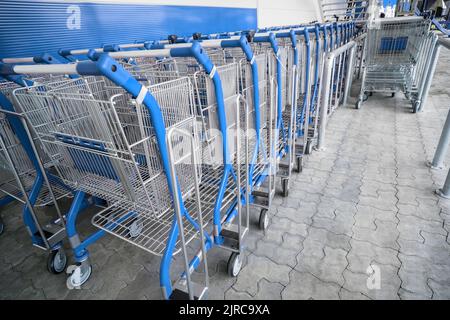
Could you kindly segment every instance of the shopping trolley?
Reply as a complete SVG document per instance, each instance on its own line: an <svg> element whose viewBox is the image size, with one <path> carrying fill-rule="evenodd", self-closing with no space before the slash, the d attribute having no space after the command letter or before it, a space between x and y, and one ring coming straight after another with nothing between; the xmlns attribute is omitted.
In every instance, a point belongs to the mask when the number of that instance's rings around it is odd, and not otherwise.
<svg viewBox="0 0 450 320"><path fill-rule="evenodd" d="M315 54L314 75L314 90L311 99L311 106L312 110L311 114L311 125L308 132L308 144L306 150L308 151L312 151L312 147L317 145L318 132L319 116L321 103L320 99L322 90L322 77L324 69L325 58L327 53L333 50L335 43L333 40L334 29L332 23L328 23L320 26L319 30L322 34L321 41L317 42L317 36L314 50Z"/></svg>
<svg viewBox="0 0 450 320"><path fill-rule="evenodd" d="M252 205L260 208L259 219L259 225L260 229L264 230L268 227L269 221L268 210L270 209L275 192L275 178L277 171L277 156L276 145L278 141L277 130L276 82L274 74L270 72L269 52L265 51L255 51L248 46L246 59L240 59L240 85L242 94L248 101L251 113L251 118L254 122L252 127L256 133L249 139L255 139L256 148L253 154L250 175L252 179L251 185ZM252 35L246 35L247 40L250 40L250 45L253 39ZM234 56L238 59L239 55L234 52Z"/></svg>
<svg viewBox="0 0 450 320"><path fill-rule="evenodd" d="M229 62L238 62L240 68L252 60L253 55L247 43L240 40L246 40L240 37L231 38L228 36L220 40L202 40L201 44L203 48L207 52L210 59L217 66L221 66ZM147 81L151 77L158 77L168 75L167 71L171 70L176 73L180 72L185 73L194 74L195 79L194 83L196 88L195 92L200 105L206 102L202 101L209 97L204 97L206 92L205 85L205 81L200 78L195 77L195 72L199 70L197 62L192 63L192 59L186 58L180 65L181 59L179 58L170 62L166 59L161 60L158 66L163 66L162 73L157 75L153 72L147 77ZM185 43L179 44L166 40L161 40L150 43L145 49L162 50L191 46L191 43ZM66 50L60 52L63 56L78 55L86 55L89 50ZM199 113L203 122L203 126L209 130L208 121L207 112L200 110ZM257 179L256 174L253 174L253 168L256 166L255 161L251 161L250 168L253 186ZM109 45L109 51L112 52L112 48L122 48L125 46L142 47L142 44L133 44L131 45ZM143 59L134 59L132 62L139 73L139 68L142 68ZM251 144L255 149L252 157L256 157L259 144ZM259 216L261 221L267 221L266 211ZM248 73L251 77L255 75L256 67L256 58L253 66L254 71ZM246 98L251 104L254 97L249 97L246 93ZM96 52L104 52L105 48L95 49ZM116 52L114 56L120 56L120 53ZM242 89L242 81L240 81L240 89ZM210 153L217 153L214 149ZM245 62L239 61L242 57ZM150 67L152 68L156 67L156 64ZM252 77L248 83L252 83ZM260 117L254 117L255 121ZM152 58L152 62L157 61ZM239 72L240 76L244 72ZM133 73L132 69L128 70ZM255 112L259 112L257 108ZM194 36L199 38L199 35ZM258 94L253 96L259 96Z"/></svg>
<svg viewBox="0 0 450 320"><path fill-rule="evenodd" d="M199 186L200 193L199 198L204 218L206 222L212 221L213 242L207 242L206 251L214 244L232 251L228 264L228 273L232 276L236 276L241 266L241 260L242 242L248 230L248 204L245 222L241 212L241 197L247 205L250 201L247 187L250 180L247 169L249 164L248 157L244 162L238 151L241 146L245 146L244 159L249 153L249 147L246 141L247 134L237 142L233 142L231 131L243 129L247 133L246 124L248 115L246 111L242 112L244 119L240 119L240 108L237 77L237 66L236 62L226 63L223 55L218 48L224 47L241 46L242 41L204 41L201 49L198 43L193 43L181 45L173 44L154 44L157 48L144 53L136 52L137 56L149 56L160 57L162 52L170 52L172 56L178 54L175 60L161 63L175 65L171 67L165 65L164 70L175 70L191 77L194 84L194 97L197 107L197 113L201 120L201 124L204 140L202 174L202 181ZM203 61L206 57L196 57L197 63L197 68L193 67L192 57L184 53L194 49L206 52L205 47L214 50L213 54L217 54L218 67L206 65L210 61ZM148 60L143 60L136 57L134 66L128 70L132 73L145 71ZM199 252L191 267L196 268L203 254ZM132 53L110 53L114 58L122 58ZM203 65L205 70L210 70L209 74L199 69L199 65ZM238 220L237 225L231 223L237 214ZM246 179L240 178L246 172ZM167 260L163 256L163 264ZM237 132L236 137L242 136Z"/></svg>
<svg viewBox="0 0 450 320"><path fill-rule="evenodd" d="M310 41L309 50L307 44L305 64L305 73L308 77L305 76L305 89L303 89L305 103L309 103L310 115L307 129L299 132L300 137L303 133L303 138L299 146L299 150L301 150L303 154L311 154L317 138L318 110L318 97L321 69L321 64L323 57L322 56L326 46L326 40L327 34L325 25L316 24L313 29L308 27L309 35L304 37L306 42ZM307 84L310 75L313 75L312 82L312 87ZM323 35L321 38L321 29L323 31ZM311 41L311 34L313 38Z"/></svg>
<svg viewBox="0 0 450 320"><path fill-rule="evenodd" d="M355 71L355 62L356 52L360 43L364 41L366 34L361 34L354 39L351 33L347 36L339 31L336 34L335 42L336 47L328 52L322 68L322 73L320 85L319 118L317 144L317 149L323 149L325 145L325 138L327 118L332 115L339 106L347 104L348 95Z"/></svg>
<svg viewBox="0 0 450 320"><path fill-rule="evenodd" d="M201 46L218 65L225 63L237 63L239 67L239 91L245 99L249 107L250 128L246 131L251 147L249 151L250 164L248 168L249 174L249 185L251 196L248 201L254 206L261 208L259 215L259 225L261 229L266 229L269 222L268 210L275 193L276 154L275 150L276 138L275 134L276 118L276 101L272 101L276 97L274 79L269 74L268 56L266 51L254 54L248 42L248 37L241 35L224 37L220 39L201 41ZM168 49L174 45L156 43L154 47ZM227 81L231 81L228 76Z"/></svg>
<svg viewBox="0 0 450 320"><path fill-rule="evenodd" d="M293 29L287 32L283 31L276 32L275 36L278 41L278 46L284 49L281 60L282 64L282 104L284 105L282 118L283 120L283 127L287 129L287 145L285 158L280 161L278 174L281 178L283 196L287 196L289 188L288 186L294 167L298 173L301 171L301 162L302 158L297 151L296 147L297 119L297 109L299 88L299 63L301 50L298 45L296 32Z"/></svg>
<svg viewBox="0 0 450 320"><path fill-rule="evenodd" d="M40 145L30 129L28 124L17 105L13 105L13 91L20 87L29 85L36 81L44 82L53 80L53 78L40 76L32 78L11 77L16 82L4 80L0 83L0 133L1 151L0 164L3 180L0 185L0 193L2 197L0 204L4 205L14 200L18 201L23 204L23 221L29 233L34 246L49 251L47 266L50 273L58 274L65 270L67 259L62 246L65 230L64 220L57 202L58 200L72 195L71 190L62 182L54 168L54 163L44 156ZM44 222L36 215L35 208L41 207L53 205L58 217L48 222ZM45 61L52 62L52 57L48 55L42 55L34 58L4 59L4 61L16 61L22 63L41 63Z"/></svg>
<svg viewBox="0 0 450 320"><path fill-rule="evenodd" d="M314 62L311 67L313 71L314 77L310 100L311 114L310 121L310 125L308 133L308 148L310 152L313 146L317 145L319 126L319 120L320 108L323 106L321 98L321 94L325 89L323 86L322 79L324 72L324 67L327 54L337 48L349 42L354 36L355 30L355 26L354 22L346 22L344 23L336 23L317 25L314 29L315 45L312 50L312 55L314 55ZM349 58L346 51L344 54L338 57L332 70L333 76L333 86L332 93L329 93L331 103L327 107L330 111L334 111L344 97L343 91L347 79L345 79Z"/></svg>
<svg viewBox="0 0 450 320"><path fill-rule="evenodd" d="M298 69L299 69L298 93L296 99L296 120L295 143L296 157L298 162L297 166L301 167L304 155L305 155L310 153L309 148L308 136L309 128L311 124L312 116L310 105L311 87L311 52L310 27L303 27L295 31L298 39L296 42L296 47L300 57Z"/></svg>
<svg viewBox="0 0 450 320"><path fill-rule="evenodd" d="M349 59L349 51L344 51L335 61L333 69L332 89L330 103L331 101L329 113L335 111L339 104L343 102L344 93L344 89L346 81L346 74L347 68L354 68L348 65ZM334 23L333 26L335 30L335 41L336 49L348 43L350 39L346 31L348 29L345 28L346 24L340 24Z"/></svg>
<svg viewBox="0 0 450 320"><path fill-rule="evenodd" d="M26 227L30 234L34 246L49 251L47 262L47 267L50 272L56 274L63 272L66 266L67 260L65 253L62 247L62 241L65 237L64 226L64 221L57 203L55 193L53 193L49 178L45 172L44 164L40 163L41 167L39 173L33 172L33 166L18 138L15 134L14 127L17 128L17 122L9 123L7 117L20 121L21 124L26 125L22 115L17 113L1 110L0 127L0 174L7 182L9 189L5 190L5 184L2 186L4 191L8 192L6 199L15 199L24 205L23 218ZM35 186L40 184L46 186L47 192L46 198L51 198L51 204L55 206L58 218L47 223L42 223L35 211L36 204L37 192L30 192L28 183ZM29 136L32 142L31 135L27 129L26 132ZM35 147L32 152L37 152ZM5 226L1 226L2 231ZM42 200L42 191L40 194Z"/></svg>
<svg viewBox="0 0 450 320"><path fill-rule="evenodd" d="M420 103L417 99L418 86L418 82L423 82L424 64L431 49L425 45L430 41L429 34L430 20L423 17L401 17L399 18L377 19L368 25L367 48L365 68L363 75L361 90L356 104L356 108L360 108L364 100L373 92L380 92L391 93L393 97L397 91L403 92L412 105L413 112L416 112Z"/></svg>
<svg viewBox="0 0 450 320"><path fill-rule="evenodd" d="M294 114L292 102L290 96L287 101L287 95L293 92L287 84L287 76L290 71L292 74L292 67L288 72L288 51L291 47L279 47L274 32L267 34L255 34L251 36L251 40L253 51L257 54L265 53L268 57L268 72L269 76L274 78L273 82L276 93L270 95L270 99L275 99L276 103L276 127L275 134L276 144L275 148L277 160L276 167L277 176L280 176L282 184L282 194L287 197L289 186L289 176L286 175L286 172L279 172L279 164L286 155L288 159L285 164L288 168L287 173L290 174L289 168L292 168L293 159L289 157L294 149L293 142L293 126L290 126L290 119ZM284 116L288 121L283 121L283 114Z"/></svg>
<svg viewBox="0 0 450 320"><path fill-rule="evenodd" d="M170 112L179 111L172 103L187 100L185 108L194 109L187 87L192 86L188 76L148 87L157 99L152 98L142 86L119 64L105 55L93 54L91 58L99 61L94 65L84 62L52 70L67 73L95 74L100 70L116 83L122 85L138 99L138 104L150 105L143 118L136 115L137 119L129 119L133 112L113 112L112 103L84 94L88 87L67 92L45 92L52 97L56 95L58 103L70 101L75 114L67 114L71 120L77 115L86 122L106 116L104 112L99 112L98 103L115 116L111 119L103 119L95 128L84 123L82 127L74 123L62 121L65 127L44 130L42 139L47 143L62 149L60 153L65 153L67 169L63 175L69 184L76 183L79 188L72 209L87 191L108 200L108 207L94 216L93 223L104 231L114 234L152 253L163 256L160 275L164 295L167 299L177 292L184 291L194 294L189 283L190 274L202 260L206 262L206 251L210 249L213 243L209 235L202 243L204 247L189 264L174 290L170 280L169 270L173 254L179 251L186 253L185 246L199 234L203 237L203 216L205 222L214 221L214 242L226 247L223 224L231 224L233 217L241 218L237 213L241 206L241 188L236 187L241 177L239 165L235 171L230 159L240 157L235 152L228 154L227 134L222 136L223 161L226 165L213 169L202 166L200 170L186 170L179 161L186 156L182 151L187 149L178 142L190 140L188 136L183 139L178 132L183 129L181 125L195 124L195 117L190 113L190 119L180 120ZM124 56L131 57L146 56L150 57L173 56L183 58L193 56L212 79L208 78L216 98L219 127L227 131L222 88L219 76L220 70L212 65L197 43L188 48L181 48L128 52ZM239 271L241 261L239 257L243 232L240 222L237 226L239 238L229 247L233 253L230 259L232 272ZM91 271L86 259L88 254L85 248L75 248L75 257L80 264L79 273L84 278L73 285L86 281ZM130 105L120 92L110 97L117 107ZM147 137L127 145L133 150L123 148L129 138L154 133L155 138ZM170 85L185 81L185 90L178 93ZM171 196L178 205L174 210L182 216L183 222L174 218ZM75 230L71 222L77 216L69 212L68 216L73 216L67 223L68 234ZM97 103L95 117L86 117L81 105L93 112ZM78 130L88 130L82 138L73 136ZM154 154L157 145L160 155L160 164ZM119 130L118 120L129 129ZM166 143L164 138L166 129L171 140ZM221 217L214 213L218 204ZM156 101L162 107L162 114L158 111ZM119 131L108 135L106 129ZM42 96L42 90L34 90L38 96ZM201 172L201 176L192 176L192 172ZM152 194L145 194L148 187L152 190ZM149 112L152 126L147 119ZM197 213L197 220L190 215ZM164 124L173 126L164 129ZM93 135L103 138L92 139ZM45 132L55 132L46 136ZM153 170L145 170L146 165ZM76 232L69 237L77 237ZM201 180L200 186L194 183ZM240 109L234 105L235 112ZM69 280L75 282L73 275ZM144 74L140 80L146 79ZM205 294L203 289L199 295Z"/></svg>
<svg viewBox="0 0 450 320"><path fill-rule="evenodd" d="M260 207L259 224L262 229L267 228L269 218L267 213L275 192L275 185L273 177L275 173L274 155L271 151L274 145L274 138L273 119L277 117L274 114L274 102L269 101L267 97L275 97L274 93L270 93L268 74L268 66L267 51L258 56L254 55L245 37L241 36L230 36L226 34L215 40L203 40L199 43L207 53L211 61L218 67L228 63L237 63L239 67L239 90L249 105L250 113L249 118L253 120L252 128L247 135L253 141L249 144L254 148L249 156L251 160L249 169L250 183L252 197L250 201L252 205ZM192 64L187 61L181 66L174 63L169 66L162 60L165 70L179 70L183 68L182 72L195 73L198 64ZM152 43L149 49L155 50L189 46L192 44L186 43L180 45L163 40ZM205 81L200 78L195 77L196 95L200 105L205 103ZM205 115L207 108L203 107L203 111L199 110L204 127L210 130L208 123L212 121ZM75 50L76 54L86 54L86 51ZM217 153L213 149L210 153ZM257 104L260 108L254 108Z"/></svg>

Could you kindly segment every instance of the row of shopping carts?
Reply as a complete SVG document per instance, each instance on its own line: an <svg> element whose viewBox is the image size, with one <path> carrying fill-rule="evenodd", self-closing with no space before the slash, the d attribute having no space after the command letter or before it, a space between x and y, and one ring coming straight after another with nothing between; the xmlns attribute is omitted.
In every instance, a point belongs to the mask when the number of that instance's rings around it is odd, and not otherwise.
<svg viewBox="0 0 450 320"><path fill-rule="evenodd" d="M411 103L413 113L419 111L422 101L426 76L430 68L430 57L437 41L438 36L430 30L432 20L425 16L409 16L398 18L385 18L375 19L368 24L367 31L367 47L365 55L365 65L359 97L356 103L356 108L359 109L364 101L375 92L381 92L391 94L393 98L397 92L402 92Z"/></svg>
<svg viewBox="0 0 450 320"><path fill-rule="evenodd" d="M49 251L48 268L51 273L64 272L68 260L62 248L63 239L68 239L76 262L67 281L69 287L81 287L91 276L88 247L108 233L127 241L161 258L160 285L165 299L200 299L205 297L208 286L207 252L215 247L229 251L228 274L236 277L241 268L245 239L250 229L250 206L259 208L259 227L264 230L269 226L269 210L276 192L277 178L281 178L281 194L287 196L293 171L301 171L304 154L311 153L319 134L320 91L327 86L321 82L327 56L338 48L353 43L356 34L353 22L288 27L207 35L195 34L187 39L169 35L167 40L118 45L109 45L94 49L60 50L60 58L46 54L30 58L3 58L0 63L0 122L0 160L3 179L0 188L2 206L16 199L24 204L23 219L34 245ZM328 85L336 105L342 101L344 86L353 70L352 59L347 54L334 63L333 84ZM99 230L82 239L77 229L78 215L92 204L100 208L92 218L92 223ZM43 223L36 210L42 206L53 206L58 216L51 221ZM174 254L182 254L183 271L174 282L170 272ZM71 208L65 213L59 208L58 199L71 198ZM192 273L202 267L204 272L204 284L192 280Z"/></svg>

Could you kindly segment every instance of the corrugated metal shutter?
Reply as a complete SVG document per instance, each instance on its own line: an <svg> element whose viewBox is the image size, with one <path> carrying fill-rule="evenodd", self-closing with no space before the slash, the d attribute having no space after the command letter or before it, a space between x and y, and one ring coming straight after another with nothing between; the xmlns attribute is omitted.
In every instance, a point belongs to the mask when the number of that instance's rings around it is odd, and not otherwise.
<svg viewBox="0 0 450 320"><path fill-rule="evenodd" d="M256 9L242 8L224 8L189 6L177 6L93 3L25 1L1 0L0 5L0 58L30 56L46 52L54 54L60 49L93 48L106 44L128 43L138 41L166 38L168 34L190 35L194 32L212 33L256 28L257 19L256 14Z"/></svg>

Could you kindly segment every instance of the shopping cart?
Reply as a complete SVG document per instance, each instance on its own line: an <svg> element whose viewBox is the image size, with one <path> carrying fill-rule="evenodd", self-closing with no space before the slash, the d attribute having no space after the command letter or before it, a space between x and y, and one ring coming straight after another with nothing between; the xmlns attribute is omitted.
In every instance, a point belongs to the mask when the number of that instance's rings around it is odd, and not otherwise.
<svg viewBox="0 0 450 320"><path fill-rule="evenodd" d="M247 36L239 35L224 37L218 40L204 40L200 43L203 49L215 60L217 65L228 63L237 63L239 68L239 91L247 102L249 110L248 118L251 120L249 124L250 128L246 131L251 147L247 156L250 160L249 173L249 185L251 196L249 200L253 206L261 208L259 215L259 225L261 229L266 229L269 222L268 210L275 193L276 154L275 149L276 139L276 102L275 85L274 74L269 73L268 51L262 51L255 55L249 44ZM168 49L174 46L170 44L159 44L155 47ZM202 90L196 90L197 94L201 101L205 99L201 94ZM203 88L202 81L195 81L197 87ZM235 81L229 77L224 77L224 82L231 82ZM202 117L205 123L209 123L208 117ZM208 110L204 107L202 113Z"/></svg>
<svg viewBox="0 0 450 320"><path fill-rule="evenodd" d="M304 90L304 98L309 103L310 113L307 131L306 129L299 132L299 136L303 135L303 139L302 139L298 149L304 154L311 154L316 141L317 135L318 113L318 101L321 69L324 53L326 48L327 38L326 25L322 25L316 24L314 29L310 28L308 30L310 34L304 39L310 40L312 35L311 43L315 44L310 46L310 52L308 56L308 51L307 49L306 59L304 64L305 66L305 70L309 68L309 72L307 74L313 75L312 82L312 87L305 84L307 86ZM321 36L321 31L323 32L323 36Z"/></svg>
<svg viewBox="0 0 450 320"><path fill-rule="evenodd" d="M53 163L44 155L43 151L36 138L30 130L29 126L17 105L13 107L13 91L20 88L19 84L27 86L37 81L44 82L53 80L53 78L40 76L40 77L28 78L12 77L15 82L4 80L0 82L0 138L1 146L0 167L2 178L0 185L0 192L2 196L0 204L4 205L14 200L18 201L23 204L23 221L29 232L34 246L49 251L47 266L49 272L56 274L64 272L67 259L62 248L62 241L65 235L64 220L57 202L58 200L72 195L71 190L63 184L56 171ZM43 222L43 218L35 214L35 207L54 206L56 213L56 218ZM16 61L42 62L46 59L51 61L52 57L47 55L32 58L22 58ZM3 59L7 61L14 61L17 59Z"/></svg>
<svg viewBox="0 0 450 320"><path fill-rule="evenodd" d="M261 229L267 228L269 219L268 211L275 192L274 176L275 172L275 156L269 152L273 149L274 132L273 128L274 104L267 97L275 97L270 91L268 76L268 67L267 52L255 57L245 37L241 36L232 36L227 35L221 35L221 39L209 40L203 40L199 43L207 53L211 61L217 66L233 63L238 63L239 90L249 105L250 113L249 117L253 122L247 135L252 141L250 151L249 183L253 197L251 199L252 204L261 208L259 219ZM127 67L132 75L135 69L139 72L143 68L147 70L151 69L152 73L145 76L147 80L169 76L169 70L173 73L194 74L195 99L201 107L198 111L208 138L211 158L221 154L217 149L217 139L220 142L217 136L210 137L211 132L219 133L215 112L210 117L212 105L208 105L207 101L215 98L211 90L206 88L205 76L198 77L196 73L199 69L198 63L190 58L164 59L157 62L155 58L145 58L139 57L131 60ZM164 40L154 42L146 48L154 50L166 50L183 47L190 47L190 43L176 44ZM76 55L87 55L88 50L67 50L63 52L65 56ZM222 83L227 82L234 83L228 75ZM121 53L116 52L112 56L124 58ZM95 49L96 52L101 52L105 49ZM159 73L153 71L158 66ZM119 47L110 44L110 48ZM219 212L217 205L215 212ZM260 108L253 107L258 104ZM256 87L254 83L260 83ZM219 219L215 222L219 225Z"/></svg>
<svg viewBox="0 0 450 320"><path fill-rule="evenodd" d="M361 90L356 104L356 108L360 108L363 101L367 99L368 95L375 92L391 93L393 97L397 91L403 92L407 99L411 101L413 112L416 112L420 103L417 99L418 83L423 81L425 68L423 66L431 49L425 44L432 40L429 38L430 20L423 17L402 17L400 18L377 19L372 23L368 25L367 48L365 68L362 80Z"/></svg>
<svg viewBox="0 0 450 320"><path fill-rule="evenodd" d="M238 273L241 262L239 258L243 233L239 211L241 207L242 190L235 185L242 185L240 166L235 166L231 159L240 157L237 152L223 153L223 166L213 168L202 165L200 170L187 170L181 160L197 152L188 148L189 135L182 136L180 132L189 128L192 136L197 140L191 77L182 77L148 87L155 99L116 62L103 54L90 57L100 61L94 65L84 62L47 70L53 72L95 74L101 71L112 81L125 87L137 100L137 104L132 104L120 87L111 87L105 79L96 81L103 81L101 95L109 96L111 101L100 100L98 93L85 94L94 88L85 77L79 79L73 90L46 90L42 88L26 92L23 96L33 94L35 99L45 99L47 105L51 105L61 125L54 127L36 123L32 126L43 128L40 138L50 151L55 148L65 159L63 177L68 184L77 184L78 191L68 218L67 229L70 238L78 237L73 221L78 213L75 208L86 192L108 200L108 207L94 216L93 223L105 231L116 235L152 253L163 256L160 276L164 295L167 299L181 290L194 294L189 278L191 273L203 259L206 263L206 252L213 244L209 236L201 241L203 249L195 256L174 288L170 280L169 270L173 254L179 251L186 253L186 245L194 239L196 234L204 235L203 226L213 219L214 242L225 246L222 224L231 224L233 217L238 217L238 239L234 239L230 261L230 270ZM187 48L127 52L125 56L136 58L143 55L154 58L164 56L185 58L193 56L209 75L208 80L216 98L218 125L227 132L225 106L231 107L230 98L235 98L233 110L237 113L238 96L224 96L219 76L220 70L212 65L198 44ZM102 234L97 234L84 241L82 246L74 248L76 260L79 264L78 279L73 275L68 279L75 286L87 280L91 271L87 258L86 246ZM222 149L228 152L227 134L222 137ZM183 219L175 219L172 208L172 199L176 203L175 210ZM143 102L147 107L138 108ZM72 108L64 108L68 103Z"/></svg>
<svg viewBox="0 0 450 320"><path fill-rule="evenodd" d="M268 57L268 69L269 79L273 78L271 87L275 89L274 93L269 95L270 99L275 99L276 103L276 128L274 133L276 141L275 150L277 159L276 168L277 176L281 173L280 177L282 182L282 194L287 197L289 186L289 176L284 172L279 172L279 164L286 155L288 159L286 165L288 166L287 173L290 175L293 159L289 159L292 150L294 150L293 141L293 126L290 126L290 121L283 121L283 115L285 115L285 119L290 119L294 114L291 98L287 99L287 95L294 92L290 91L286 82L288 73L293 71L291 67L288 72L288 51L292 47L279 47L274 32L267 34L255 34L251 36L252 48L256 55L265 53Z"/></svg>
<svg viewBox="0 0 450 320"><path fill-rule="evenodd" d="M244 45L243 41L229 40L221 41L203 41L201 49L198 42L184 45L170 44L155 44L159 49L150 50L144 53L136 52L137 56L147 56L145 59L138 57L134 59L135 65L128 71L132 72L147 72L148 57L161 57L163 53L176 58L172 61L162 62L165 70L174 70L176 65L177 71L191 78L194 85L193 95L202 129L202 178L199 187L199 203L206 223L212 222L212 228L210 232L214 237L214 243L208 241L206 251L214 244L232 252L228 262L228 273L232 276L236 276L239 271L241 264L242 243L248 230L249 221L248 205L245 217L241 213L241 198L245 198L245 204L250 203L248 185L251 179L248 173L250 148L247 140L248 134L242 135L239 131L249 132L247 126L249 122L246 102L243 112L238 91L238 64L234 62L227 63L222 52L218 49L224 47L238 47ZM205 56L198 57L185 55L193 50L207 51L217 56L218 66L208 65L210 60L205 60ZM117 52L110 55L116 58L130 57L130 52L123 53ZM196 267L201 259L203 253L199 253L191 267ZM168 249L163 257L163 264L171 262L166 262L172 249ZM239 153L242 146L245 150L243 158ZM186 202L188 212L195 210L187 205L192 202ZM237 215L238 220L237 224L231 224ZM233 134L240 139L235 141ZM180 287L177 292L183 291Z"/></svg>
<svg viewBox="0 0 450 320"><path fill-rule="evenodd" d="M342 55L341 53L335 61L332 72L333 74L330 101L329 109L328 113L334 112L339 105L343 102L344 93L344 89L346 81L346 73L348 68L354 68L348 65L350 51L344 51ZM335 30L335 44L336 48L342 47L344 45L349 42L349 39L346 32L344 32L344 26L346 25L334 23L333 26Z"/></svg>
<svg viewBox="0 0 450 320"><path fill-rule="evenodd" d="M332 49L326 54L323 66L320 85L319 117L317 143L316 148L320 150L325 147L325 136L328 117L332 115L339 106L347 104L348 95L355 71L355 56L360 43L364 41L366 34L362 34L355 38L344 36L338 32L335 40L336 48Z"/></svg>
<svg viewBox="0 0 450 320"><path fill-rule="evenodd" d="M311 66L311 71L314 75L313 83L311 91L310 104L311 110L310 125L308 133L308 139L307 150L310 152L317 143L319 132L320 108L323 106L321 94L325 89L323 86L322 81L327 54L352 40L355 33L355 22L346 22L344 23L333 23L318 25L314 29L311 29L311 34L314 30L315 45L313 46L311 55L315 57L314 62ZM332 89L329 93L328 113L334 111L339 104L343 102L344 95L343 94L345 88L347 69L349 59L348 52L344 52L344 54L339 56L335 63L331 72L333 73Z"/></svg>
<svg viewBox="0 0 450 320"><path fill-rule="evenodd" d="M241 92L248 102L251 114L249 119L253 119L252 129L255 131L250 137L251 141L254 139L257 147L253 153L250 171L251 180L252 205L261 209L259 215L259 225L260 229L264 230L268 227L269 221L268 210L270 209L275 192L275 178L277 171L277 158L276 145L278 140L276 128L277 124L276 85L275 74L270 72L269 63L269 51L255 51L249 47L247 49L248 54L246 59L240 59L240 84ZM239 54L231 51L228 54L239 58ZM252 35L246 35L247 40L252 40Z"/></svg>
<svg viewBox="0 0 450 320"><path fill-rule="evenodd" d="M296 98L296 130L295 135L296 153L298 164L300 167L304 156L304 155L310 153L309 147L308 136L309 128L311 124L312 116L310 104L311 88L311 54L310 27L302 27L296 31L297 38L296 47L300 57L298 71L299 75L298 88L298 94Z"/></svg>
<svg viewBox="0 0 450 320"><path fill-rule="evenodd" d="M282 63L282 104L284 105L282 117L283 121L283 127L287 129L287 145L285 158L280 161L278 174L281 178L283 196L287 196L289 188L289 181L294 168L300 173L302 156L296 151L297 115L297 108L299 89L299 65L301 49L297 41L297 36L294 30L289 31L279 31L275 33L279 48L283 48L282 54L280 59Z"/></svg>

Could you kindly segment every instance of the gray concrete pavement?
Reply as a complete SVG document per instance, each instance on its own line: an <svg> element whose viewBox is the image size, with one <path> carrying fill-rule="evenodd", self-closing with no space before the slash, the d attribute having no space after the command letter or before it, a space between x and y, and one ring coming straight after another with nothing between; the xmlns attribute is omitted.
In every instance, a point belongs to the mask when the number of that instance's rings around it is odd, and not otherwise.
<svg viewBox="0 0 450 320"><path fill-rule="evenodd" d="M271 215L271 225L265 233L258 230L255 216L248 242L244 266L237 278L230 278L226 273L227 254L214 249L208 257L210 273L209 299L450 299L450 201L439 198L433 192L444 183L447 170L430 170L424 163L432 158L450 103L448 86L450 55L444 52L440 62L429 101L422 113L412 114L407 103L400 94L393 98L381 95L370 97L361 110L355 110L351 106L339 108L328 123L327 149L308 156L303 172L295 175L288 199L277 196ZM112 236L106 237L90 248L93 274L90 280L79 290L70 290L65 286L66 275L51 275L45 270L46 257L44 253L32 247L20 219L20 208L16 203L1 209L0 213L7 227L6 232L0 238L0 299L160 299L159 278L159 259ZM87 213L82 222L82 231L93 230ZM450 166L450 155L446 161Z"/></svg>

